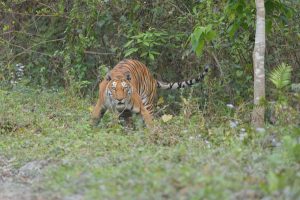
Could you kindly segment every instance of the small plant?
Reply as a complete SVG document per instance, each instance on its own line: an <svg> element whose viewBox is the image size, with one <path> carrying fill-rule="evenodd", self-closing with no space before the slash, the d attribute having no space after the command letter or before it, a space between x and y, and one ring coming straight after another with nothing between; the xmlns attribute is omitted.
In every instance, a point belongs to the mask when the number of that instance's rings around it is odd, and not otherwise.
<svg viewBox="0 0 300 200"><path fill-rule="evenodd" d="M193 32L190 37L190 41L192 46L192 50L195 52L198 57L202 54L202 52L205 42L209 42L213 40L216 36L216 32L212 29L212 25L209 25L204 27L202 26L196 26Z"/></svg>
<svg viewBox="0 0 300 200"><path fill-rule="evenodd" d="M271 102L269 106L270 108L270 121L273 123L277 123L288 124L295 123L297 120L297 116L296 111L293 107L288 104L288 100L289 100L287 93L287 89L291 84L291 77L292 67L284 63L282 63L282 64L272 71L270 75L269 80L273 83L276 88L277 96L277 101L272 103Z"/></svg>
<svg viewBox="0 0 300 200"><path fill-rule="evenodd" d="M284 93L285 89L290 85L291 81L291 75L292 67L284 63L282 63L282 64L272 71L269 78L270 80L275 86L278 92L278 101L282 103L287 101L285 96Z"/></svg>
<svg viewBox="0 0 300 200"><path fill-rule="evenodd" d="M151 27L148 31L140 33L136 35L132 36L130 36L128 42L124 45L125 53L124 57L128 57L135 53L138 53L140 57L145 58L143 57L148 58L152 61L154 60L156 56L160 54L158 48L163 45L166 44L166 37L169 35L164 31L158 31L152 28Z"/></svg>
<svg viewBox="0 0 300 200"><path fill-rule="evenodd" d="M292 67L284 63L283 63L277 67L277 68L272 71L269 79L270 79L273 84L274 84L277 89L282 90L291 83L291 75Z"/></svg>

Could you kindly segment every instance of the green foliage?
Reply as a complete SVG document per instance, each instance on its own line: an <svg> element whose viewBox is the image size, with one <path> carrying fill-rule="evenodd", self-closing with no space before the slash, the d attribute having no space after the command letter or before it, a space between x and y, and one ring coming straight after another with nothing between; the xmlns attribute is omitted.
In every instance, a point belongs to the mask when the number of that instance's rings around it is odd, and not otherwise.
<svg viewBox="0 0 300 200"><path fill-rule="evenodd" d="M271 31L274 21L275 18L277 23L282 23L280 24L285 25L289 22L287 21L292 18L292 17L296 12L296 11L290 3L286 4L282 3L282 1L280 0L267 0L265 1L266 15L266 29L269 33Z"/></svg>
<svg viewBox="0 0 300 200"><path fill-rule="evenodd" d="M229 113L207 121L207 116L211 108L207 107L202 113L193 111L199 107L194 101L192 95L187 99L183 100L182 113L174 117L166 123L157 118L153 130L135 129L137 130L126 129L113 120L113 116L107 115L99 128L92 129L89 125L89 100L68 95L64 91L36 90L25 87L17 86L10 91L0 90L0 131L0 155L1 162L5 157L10 161L2 162L2 166L6 169L5 178L11 178L24 188L29 187L31 193L37 197L51 199L75 198L92 199L101 197L108 199L161 199L167 196L171 199L191 199L195 198L210 199L220 199L243 198L248 195L262 198L295 199L299 193L299 128L295 124L290 126L270 126L266 128L265 134L257 133L250 128L249 124L239 124L235 127L230 127L228 121L232 119L239 120L241 110L246 107L223 108L223 113L228 109L233 109ZM28 163L32 165L38 161L45 162L39 169L28 169L35 177L26 177L27 182L23 185L24 177L12 172L19 171ZM7 184L7 179L3 179L2 186ZM18 187L14 187L14 192L18 192Z"/></svg>
<svg viewBox="0 0 300 200"><path fill-rule="evenodd" d="M229 0L225 8L225 13L227 16L231 24L228 28L227 31L232 40L240 30L246 30L250 28L254 28L255 20L254 22L255 10L253 9L255 6L254 1L240 0Z"/></svg>
<svg viewBox="0 0 300 200"><path fill-rule="evenodd" d="M269 102L270 115L263 134L259 134L249 126L252 105L252 55L254 39L255 13L254 1L242 0L216 1L181 1L177 0L163 1L101 1L95 0L55 1L13 0L0 3L0 111L0 163L5 165L4 173L0 173L0 179L6 180L7 176L20 184L27 180L27 187L32 187L34 192L47 192L45 198L50 199L49 193L54 194L53 199L66 199L70 198L95 199L101 197L107 199L179 199L242 199L246 198L269 199L296 199L299 195L299 105L300 99L298 83L300 75L299 66L299 14L300 4L296 1L266 0L267 47L266 70L279 65L270 75L270 81L276 86L276 92L267 87L267 100L277 98L276 103ZM88 94L95 95L98 81L104 77L108 70L125 57L138 59L146 64L158 78L171 81L190 78L199 72L198 66L209 63L218 67L211 70L210 77L191 89L163 93L165 101L159 108L153 130L144 130L142 123L136 119L133 129L121 125L117 116L109 113L105 115L98 128L93 129L88 125L92 100L84 99ZM44 176L29 180L16 174L27 163L36 160L47 160L48 164L42 170ZM22 85L30 85L37 89L30 89ZM2 162L4 157L11 161ZM291 83L291 91L286 90Z"/></svg>
<svg viewBox="0 0 300 200"><path fill-rule="evenodd" d="M299 141L295 140L294 137L298 137L300 134L298 131L297 133L295 128L294 133L291 134L293 135L288 135L283 138L283 141L286 152L286 158L288 158L289 162L294 162L292 161L299 162L300 160L300 155L299 151L300 147Z"/></svg>
<svg viewBox="0 0 300 200"><path fill-rule="evenodd" d="M275 69L271 72L270 76L270 80L275 86L278 90L282 90L289 85L290 85L291 81L291 77L292 67L284 63L283 63L280 65Z"/></svg>
<svg viewBox="0 0 300 200"><path fill-rule="evenodd" d="M298 112L297 109L297 105L296 107L294 106L298 103L294 104L293 101L298 102L299 102L299 97L297 93L292 93L288 90L286 89L291 88L293 91L292 87L287 87L291 85L291 77L292 67L284 63L282 63L270 73L269 80L273 83L276 88L276 96L274 95L276 97L276 101L274 103L274 101L269 103L269 107L270 113L269 113L272 123L281 124L294 124L292 123L298 124L300 119L299 116L298 116L294 114Z"/></svg>
<svg viewBox="0 0 300 200"><path fill-rule="evenodd" d="M32 187L34 192L50 194L55 194L54 199L75 198L96 199L100 196L105 199L242 199L246 198L269 199L296 199L299 195L299 104L298 85L300 74L299 67L299 32L299 16L297 12L300 8L299 1L266 0L267 48L266 69L281 65L270 74L270 79L279 93L273 93L269 87L266 91L268 99L279 98L275 103L270 103L270 114L264 135L252 130L249 124L252 106L252 58L255 24L255 10L254 1L242 0L216 1L211 0L203 1L178 0L162 1L105 1L93 0L55 1L13 0L0 3L0 115L0 164L5 157L11 161L0 178L6 181L6 176L20 184L28 180L27 186ZM155 115L156 121L153 130L144 130L142 123L135 118L135 129L126 128L119 123L118 116L106 113L98 128L92 129L89 125L91 102L83 97L95 92L99 81L104 77L108 70L124 57L140 59L161 79L172 81L194 77L198 72L198 67L206 63L218 66L212 70L208 79L195 87L177 92L164 92L164 101ZM44 175L33 179L27 179L16 174L26 163L38 160L47 160L47 167L42 169ZM294 94L286 90L291 83ZM29 85L38 89L30 89L22 85ZM160 118L164 113L167 118Z"/></svg>
<svg viewBox="0 0 300 200"><path fill-rule="evenodd" d="M152 28L149 29L149 30L143 33L140 33L136 35L129 37L128 41L124 46L124 53L125 53L124 57L128 57L135 53L139 55L139 57L149 59L154 62L155 57L159 55L160 55L159 50L163 46L167 43L168 36L167 32L163 31L158 31Z"/></svg>
<svg viewBox="0 0 300 200"><path fill-rule="evenodd" d="M31 85L43 87L63 87L75 94L86 95L94 92L98 81L102 79L104 75L103 66L109 69L125 57L138 59L145 63L158 78L170 81L187 79L192 77L199 72L198 67L208 63L214 65L218 63L218 70L214 70L215 81L221 81L213 85L215 91L219 91L215 99L234 103L247 102L251 100L252 89L248 86L252 84L252 56L254 36L254 21L255 10L254 1L239 0L221 1L184 1L172 0L167 2L157 1L78 1L53 1L47 0L42 3L32 0L27 1L9 1L1 2L1 14L0 18L1 26L0 41L1 45L0 64L0 85L11 87L21 82ZM299 28L298 17L295 11L300 9L297 2L268 1L266 2L267 16L267 24L273 23L268 32L268 55L266 59L266 68L278 65L283 62L288 63L293 69L292 80L299 76L299 71L296 67L299 57L296 51L300 44L293 42L298 39ZM16 65L20 63L25 66L22 81L17 78L18 69Z"/></svg>
<svg viewBox="0 0 300 200"><path fill-rule="evenodd" d="M191 41L192 50L197 54L195 55L200 56L202 53L204 46L205 43L208 43L212 41L216 36L216 32L212 30L212 26L210 25L209 25L205 27L200 26L196 26L193 32L190 37L190 43Z"/></svg>

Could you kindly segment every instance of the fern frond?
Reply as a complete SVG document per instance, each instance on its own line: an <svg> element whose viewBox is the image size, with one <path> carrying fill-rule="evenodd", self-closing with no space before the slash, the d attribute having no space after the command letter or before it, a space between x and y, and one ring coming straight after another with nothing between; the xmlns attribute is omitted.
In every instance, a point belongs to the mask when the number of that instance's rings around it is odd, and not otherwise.
<svg viewBox="0 0 300 200"><path fill-rule="evenodd" d="M277 89L282 89L290 84L291 80L291 75L292 67L284 63L283 63L277 67L277 68L272 71L269 78L272 83L274 84Z"/></svg>

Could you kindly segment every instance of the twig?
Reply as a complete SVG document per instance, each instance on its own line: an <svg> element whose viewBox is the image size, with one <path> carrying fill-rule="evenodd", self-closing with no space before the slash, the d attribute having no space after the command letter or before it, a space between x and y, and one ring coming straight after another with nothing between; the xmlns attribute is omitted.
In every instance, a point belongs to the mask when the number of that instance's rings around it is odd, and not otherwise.
<svg viewBox="0 0 300 200"><path fill-rule="evenodd" d="M30 36L34 36L33 34L25 32L12 30L13 31L9 31L1 33L0 36L2 36L13 33L19 33L24 34ZM36 36L38 35L34 35Z"/></svg>
<svg viewBox="0 0 300 200"><path fill-rule="evenodd" d="M113 55L116 53L112 53L104 52L106 53L97 52L86 50L83 52L87 54L102 55Z"/></svg>
<svg viewBox="0 0 300 200"><path fill-rule="evenodd" d="M160 109L157 111L156 111L154 115L156 116L161 112L166 109L169 105L166 105L164 106Z"/></svg>
<svg viewBox="0 0 300 200"><path fill-rule="evenodd" d="M177 5L172 2L168 1L168 3L177 9L181 14L185 16L187 14L185 12L180 9ZM193 18L192 20L189 16L188 18L191 23L193 22ZM191 15L191 14L187 7L185 6L188 11L188 14Z"/></svg>
<svg viewBox="0 0 300 200"><path fill-rule="evenodd" d="M45 41L34 45L28 48L26 48L22 46L15 44L9 42L5 40L1 40L7 43L12 46L23 49L24 51L17 54L12 57L8 63L9 64L17 57L23 54L30 52L38 53L38 54L50 57L52 57L52 55L32 50L31 49L43 43L51 42L56 41L63 40L62 37L61 39L57 39Z"/></svg>
<svg viewBox="0 0 300 200"><path fill-rule="evenodd" d="M13 14L27 16L42 17L60 17L69 19L71 18L65 15L60 15L54 14L56 15L52 14L53 15L49 14L36 14L24 13L9 11L1 11L4 13L9 14Z"/></svg>
<svg viewBox="0 0 300 200"><path fill-rule="evenodd" d="M42 5L50 9L55 12L57 12L54 8L49 5L45 4L41 2L37 2L37 3Z"/></svg>
<svg viewBox="0 0 300 200"><path fill-rule="evenodd" d="M216 63L217 67L218 68L220 72L220 76L223 77L223 71L220 64L218 59L214 53L213 51L209 51L209 52L212 56Z"/></svg>

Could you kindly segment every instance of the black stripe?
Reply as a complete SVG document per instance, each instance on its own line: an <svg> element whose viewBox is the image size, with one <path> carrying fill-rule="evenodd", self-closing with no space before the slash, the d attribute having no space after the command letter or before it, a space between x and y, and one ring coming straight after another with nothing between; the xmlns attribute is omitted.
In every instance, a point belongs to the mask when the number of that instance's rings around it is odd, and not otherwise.
<svg viewBox="0 0 300 200"><path fill-rule="evenodd" d="M187 87L199 82L202 81L202 80L208 72L209 70L209 66L205 66L205 67L202 73L197 77L193 79L183 81L179 82L168 83L164 83L162 84L157 81L157 88L161 88L164 87L164 89L178 89ZM178 85L175 85L176 84ZM168 88L165 88L166 87Z"/></svg>
<svg viewBox="0 0 300 200"><path fill-rule="evenodd" d="M172 88L174 84L175 83L170 83L170 85L168 89L172 89Z"/></svg>
<svg viewBox="0 0 300 200"><path fill-rule="evenodd" d="M193 85L189 83L189 81L185 81L185 83L189 86Z"/></svg>
<svg viewBox="0 0 300 200"><path fill-rule="evenodd" d="M179 82L178 84L178 88L176 89L180 89L182 86L182 82Z"/></svg>
<svg viewBox="0 0 300 200"><path fill-rule="evenodd" d="M160 88L161 88L161 86L159 82L157 80L157 87Z"/></svg>

